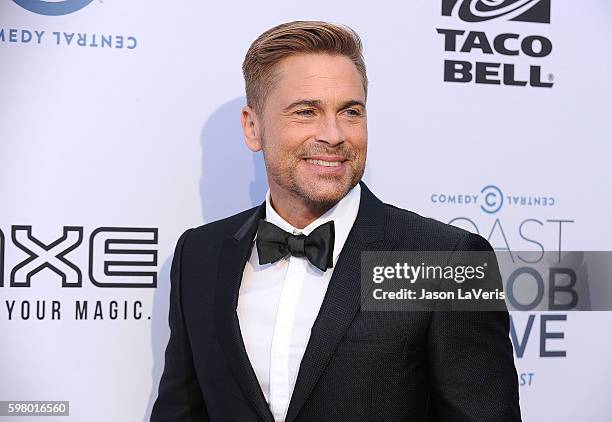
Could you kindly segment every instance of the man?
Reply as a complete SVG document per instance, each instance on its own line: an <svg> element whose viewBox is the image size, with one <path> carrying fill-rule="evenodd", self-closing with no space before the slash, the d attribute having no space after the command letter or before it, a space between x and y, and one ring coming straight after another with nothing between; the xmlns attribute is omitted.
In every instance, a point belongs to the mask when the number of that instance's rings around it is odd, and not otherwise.
<svg viewBox="0 0 612 422"><path fill-rule="evenodd" d="M253 151L263 150L269 185L266 199L260 206L185 232L178 241L171 272L170 338L166 351L165 366L151 418L152 422L173 421L519 421L518 387L509 336L508 312L370 312L360 309L360 257L362 251L412 250L431 251L491 250L490 245L479 236L381 202L361 180L365 167L367 140L366 107L367 81L359 37L349 28L322 22L298 22L286 23L264 32L249 48L243 65L248 105L241 110L245 144Z"/></svg>

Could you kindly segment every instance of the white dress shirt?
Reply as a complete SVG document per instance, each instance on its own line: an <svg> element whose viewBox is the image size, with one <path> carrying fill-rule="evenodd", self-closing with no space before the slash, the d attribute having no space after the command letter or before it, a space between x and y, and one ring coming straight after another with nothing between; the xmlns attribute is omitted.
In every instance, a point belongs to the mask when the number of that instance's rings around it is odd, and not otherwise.
<svg viewBox="0 0 612 422"><path fill-rule="evenodd" d="M253 243L250 257L244 268L238 301L237 312L242 336L249 359L276 422L284 421L302 358L309 340L311 328L317 316L333 272L333 268L322 271L310 263L306 257L288 256L274 263L259 265L257 249ZM331 209L301 230L294 227L278 215L271 205L269 189L266 195L266 221L271 222L289 233L309 235L314 229L330 220L334 221L335 237L333 255L334 267L358 213L361 190L359 183Z"/></svg>

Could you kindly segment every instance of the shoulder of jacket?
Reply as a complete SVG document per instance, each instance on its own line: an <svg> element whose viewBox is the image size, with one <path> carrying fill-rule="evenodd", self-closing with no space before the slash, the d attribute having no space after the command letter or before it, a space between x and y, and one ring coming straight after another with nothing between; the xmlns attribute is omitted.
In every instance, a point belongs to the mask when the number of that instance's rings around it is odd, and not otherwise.
<svg viewBox="0 0 612 422"><path fill-rule="evenodd" d="M395 235L401 237L421 238L429 243L443 245L447 248L454 248L460 243L469 239L475 242L478 237L477 243L488 242L479 235L433 218L423 216L415 212L409 210L403 209L391 204L385 203L386 222L392 229Z"/></svg>
<svg viewBox="0 0 612 422"><path fill-rule="evenodd" d="M199 240L205 240L208 244L212 241L219 240L227 236L234 234L242 225L256 210L259 206L256 206L240 212L222 219L211 222L195 227L186 230L187 237L192 241L192 239Z"/></svg>

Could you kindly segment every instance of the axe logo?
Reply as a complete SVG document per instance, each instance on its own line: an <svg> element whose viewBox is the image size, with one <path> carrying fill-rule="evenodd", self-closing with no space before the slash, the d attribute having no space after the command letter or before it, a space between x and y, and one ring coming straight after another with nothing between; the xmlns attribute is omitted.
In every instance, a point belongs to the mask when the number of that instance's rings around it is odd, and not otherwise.
<svg viewBox="0 0 612 422"><path fill-rule="evenodd" d="M44 270L52 271L61 278L62 287L83 287L83 273L88 274L92 284L98 287L125 288L155 288L157 284L158 246L158 228L122 227L97 227L89 237L88 263L75 263L74 258L70 258L70 253L82 245L84 239L83 226L63 226L63 235L49 243L43 242L33 234L31 225L13 225L10 238L13 246L27 254L26 258L12 266L9 278L9 287L30 287L32 277ZM0 229L0 287L4 287L3 283L5 250L6 246L4 233Z"/></svg>

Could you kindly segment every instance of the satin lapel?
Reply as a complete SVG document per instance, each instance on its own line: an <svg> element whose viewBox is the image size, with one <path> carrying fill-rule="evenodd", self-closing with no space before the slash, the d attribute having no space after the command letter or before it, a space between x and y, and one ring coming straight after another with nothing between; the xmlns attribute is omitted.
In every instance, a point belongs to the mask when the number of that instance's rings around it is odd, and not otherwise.
<svg viewBox="0 0 612 422"><path fill-rule="evenodd" d="M318 315L313 325L310 338L301 363L285 421L291 422L295 419L327 365L337 345L357 313L360 303L360 259L362 250L391 250L394 242L384 238L384 204L370 192L363 182L360 182L362 190L358 215L340 255Z"/></svg>
<svg viewBox="0 0 612 422"><path fill-rule="evenodd" d="M242 226L237 233L225 239L222 247L215 293L215 313L218 338L233 374L244 394L261 418L265 421L273 422L274 420L248 357L240 331L239 322L236 311L243 270L251 250L251 244L257 228L257 221L265 215L265 202L254 213Z"/></svg>

